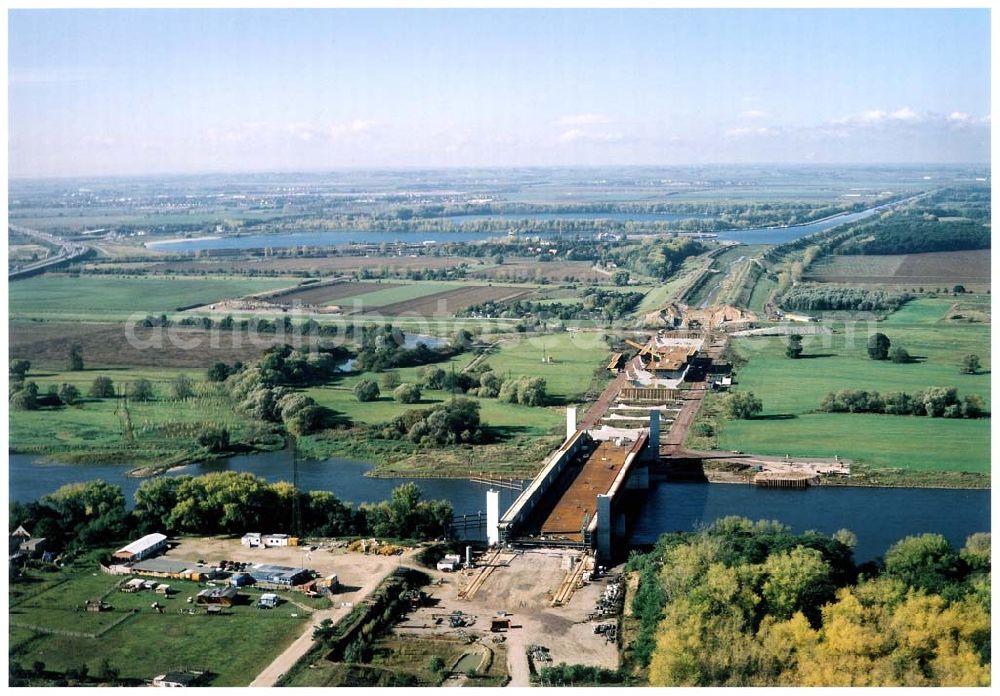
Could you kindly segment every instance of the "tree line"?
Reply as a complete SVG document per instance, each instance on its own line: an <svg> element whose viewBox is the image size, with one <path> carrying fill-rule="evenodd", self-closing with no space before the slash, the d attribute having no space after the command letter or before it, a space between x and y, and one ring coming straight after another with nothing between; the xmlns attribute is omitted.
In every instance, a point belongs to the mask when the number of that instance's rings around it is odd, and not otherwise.
<svg viewBox="0 0 1000 696"><path fill-rule="evenodd" d="M988 249L991 243L990 227L981 220L961 219L942 221L937 216L917 209L897 212L857 229L856 234L836 248L837 254L850 255L870 254L875 255L920 253L965 250Z"/></svg>
<svg viewBox="0 0 1000 696"><path fill-rule="evenodd" d="M780 299L780 305L786 309L805 311L853 311L886 312L894 311L913 297L907 293L894 292L861 288L841 287L794 287L785 292Z"/></svg>
<svg viewBox="0 0 1000 696"><path fill-rule="evenodd" d="M631 556L625 570L639 574L639 586L631 604L639 623L638 637L626 650L625 663L635 672L646 672L650 686L985 686L990 679L990 534L973 534L961 550L955 550L940 534L907 537L893 545L882 559L855 565L852 551L857 538L845 529L829 537L812 531L797 535L779 523L727 517L698 532L662 535L653 552Z"/></svg>
<svg viewBox="0 0 1000 696"><path fill-rule="evenodd" d="M876 391L847 389L828 393L819 404L818 410L824 412L870 413L896 415L907 415L950 418L979 418L988 417L982 397L977 394L967 394L963 400L959 400L956 387L930 387L912 394L901 392L891 392L883 395Z"/></svg>
<svg viewBox="0 0 1000 696"><path fill-rule="evenodd" d="M593 287L589 287L582 292L582 302L534 302L529 300L489 301L468 306L455 315L460 317L517 318L536 317L541 319L580 320L600 319L611 320L619 319L632 312L644 298L644 294L639 292L619 292Z"/></svg>
<svg viewBox="0 0 1000 696"><path fill-rule="evenodd" d="M240 534L258 529L310 536L369 536L416 539L433 539L449 535L453 509L449 501L423 499L419 487L409 482L392 490L389 500L352 506L328 491L299 491L286 481L272 483L246 472L224 471L195 476L164 476L147 480L136 490L133 509L128 511L121 487L99 480L65 485L36 501L11 503L9 518L10 530L23 523L37 537L44 537L58 547L83 549L121 541L135 535L157 531L169 534ZM301 529L292 528L294 506L301 510Z"/></svg>

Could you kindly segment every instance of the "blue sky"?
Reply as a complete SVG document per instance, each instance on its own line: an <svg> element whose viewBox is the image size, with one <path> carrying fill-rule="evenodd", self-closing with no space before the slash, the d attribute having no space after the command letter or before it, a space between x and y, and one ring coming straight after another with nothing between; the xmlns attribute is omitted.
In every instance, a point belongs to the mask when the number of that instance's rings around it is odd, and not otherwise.
<svg viewBox="0 0 1000 696"><path fill-rule="evenodd" d="M986 162L989 156L990 94L989 13L985 10L547 10L41 11L9 13L9 175L42 176L429 166L520 166L761 162Z"/></svg>

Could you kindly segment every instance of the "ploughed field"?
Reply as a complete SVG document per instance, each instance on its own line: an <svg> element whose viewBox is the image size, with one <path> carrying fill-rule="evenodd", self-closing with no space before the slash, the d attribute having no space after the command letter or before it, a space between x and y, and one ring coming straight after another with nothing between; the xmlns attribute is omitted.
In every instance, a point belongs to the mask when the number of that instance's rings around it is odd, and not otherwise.
<svg viewBox="0 0 1000 696"><path fill-rule="evenodd" d="M88 369L107 366L169 367L203 369L215 362L247 362L258 357L271 346L289 341L287 337L261 333L250 337L246 332L211 330L173 326L168 329L131 327L120 323L56 322L12 321L8 323L10 357L29 360L38 367L64 368L71 345L80 345Z"/></svg>
<svg viewBox="0 0 1000 696"><path fill-rule="evenodd" d="M334 304L339 300L362 295L389 288L400 287L399 283L355 282L338 282L338 283L318 285L308 285L268 295L265 299L272 301L284 303L301 303L305 305L315 305L320 306Z"/></svg>
<svg viewBox="0 0 1000 696"><path fill-rule="evenodd" d="M949 289L957 283L985 290L990 284L990 249L898 255L847 255L824 258L813 264L806 274L806 280L828 283L898 285L929 290L939 287Z"/></svg>
<svg viewBox="0 0 1000 696"><path fill-rule="evenodd" d="M367 304L364 311L374 311L386 316L407 315L430 316L450 316L472 305L488 301L505 301L519 298L534 292L531 288L500 286L461 286L416 298L403 300L386 304Z"/></svg>

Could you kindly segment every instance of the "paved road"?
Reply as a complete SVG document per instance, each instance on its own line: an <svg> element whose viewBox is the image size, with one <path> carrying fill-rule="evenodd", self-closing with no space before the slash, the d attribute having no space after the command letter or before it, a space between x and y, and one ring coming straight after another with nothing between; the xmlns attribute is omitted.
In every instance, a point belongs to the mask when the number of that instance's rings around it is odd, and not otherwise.
<svg viewBox="0 0 1000 696"><path fill-rule="evenodd" d="M8 276L10 280L20 276L33 274L45 269L82 256L88 252L89 248L83 244L68 241L40 231L13 225L8 225L11 231L35 238L50 245L56 246L59 250L57 254L33 263L25 265L9 271Z"/></svg>

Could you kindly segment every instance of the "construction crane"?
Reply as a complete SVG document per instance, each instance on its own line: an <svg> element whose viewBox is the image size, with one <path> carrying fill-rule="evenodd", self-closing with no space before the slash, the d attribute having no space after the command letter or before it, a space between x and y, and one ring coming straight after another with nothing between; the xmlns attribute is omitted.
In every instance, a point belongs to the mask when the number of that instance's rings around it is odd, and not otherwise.
<svg viewBox="0 0 1000 696"><path fill-rule="evenodd" d="M642 345L628 339L625 339L625 343L630 346L639 350L638 356L641 357L647 353L651 353L653 349L652 344Z"/></svg>

